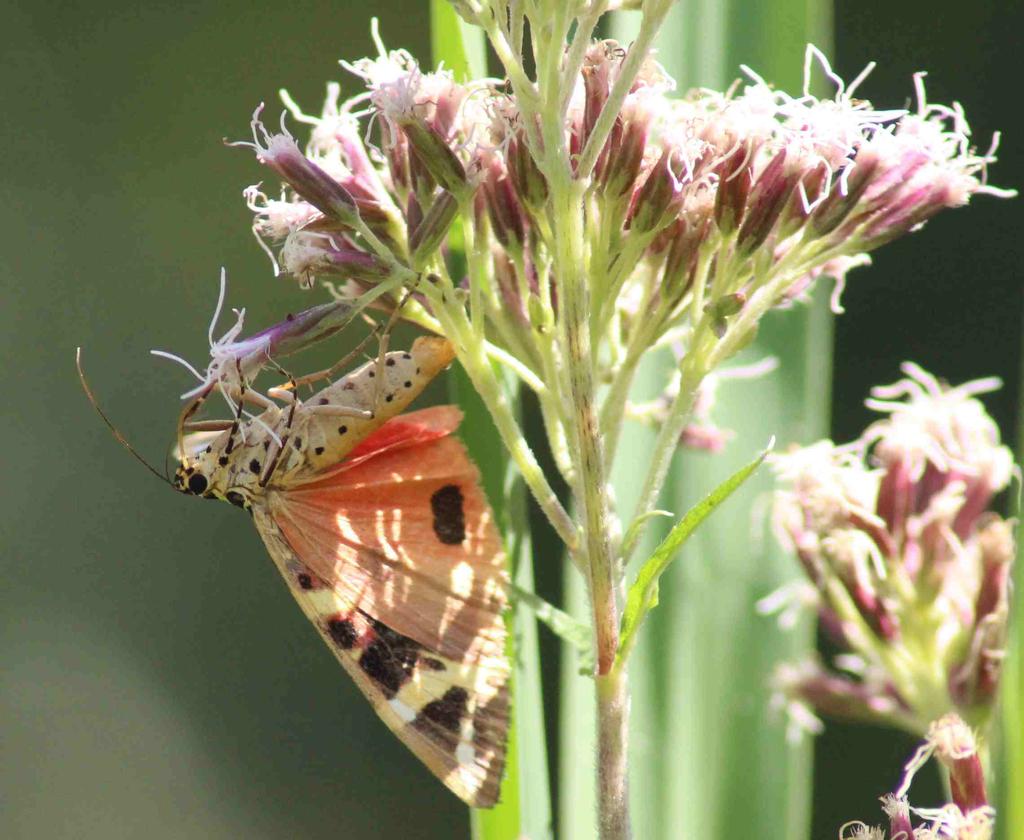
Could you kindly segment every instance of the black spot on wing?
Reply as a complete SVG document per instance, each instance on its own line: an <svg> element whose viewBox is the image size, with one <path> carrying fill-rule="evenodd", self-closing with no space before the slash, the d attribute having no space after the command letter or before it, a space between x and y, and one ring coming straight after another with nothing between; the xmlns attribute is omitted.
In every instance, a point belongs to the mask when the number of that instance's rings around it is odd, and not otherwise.
<svg viewBox="0 0 1024 840"><path fill-rule="evenodd" d="M336 643L343 649L348 650L355 646L358 639L358 633L351 619L346 617L338 616L328 619L327 624L328 632L332 640Z"/></svg>
<svg viewBox="0 0 1024 840"><path fill-rule="evenodd" d="M450 484L439 488L431 497L431 507L433 515L433 528L437 537L442 543L452 545L461 544L465 539L465 518L463 506L464 497L458 485Z"/></svg>
<svg viewBox="0 0 1024 840"><path fill-rule="evenodd" d="M394 697L405 683L410 679L423 647L413 640L396 632L382 623L371 618L370 622L375 634L374 640L365 650L359 660L360 668L377 684L388 699Z"/></svg>
<svg viewBox="0 0 1024 840"><path fill-rule="evenodd" d="M414 727L422 729L428 721L455 735L460 732L462 719L467 715L468 692L460 686L453 686L447 690L441 699L432 701L423 706L413 723Z"/></svg>

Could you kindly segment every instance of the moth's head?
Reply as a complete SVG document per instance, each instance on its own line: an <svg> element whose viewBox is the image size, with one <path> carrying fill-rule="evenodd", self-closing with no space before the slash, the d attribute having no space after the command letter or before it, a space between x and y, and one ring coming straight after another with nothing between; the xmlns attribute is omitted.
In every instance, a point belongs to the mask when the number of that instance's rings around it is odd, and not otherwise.
<svg viewBox="0 0 1024 840"><path fill-rule="evenodd" d="M172 484L182 494L226 501L235 506L251 512L253 488L235 477L229 466L229 460L223 448L217 444L218 432L197 432L184 436L181 448L175 452L178 462ZM242 473L254 481L259 477L254 473Z"/></svg>
<svg viewBox="0 0 1024 840"><path fill-rule="evenodd" d="M209 492L211 482L209 478L197 465L181 462L177 468L173 480L173 485L175 489L187 495L213 497Z"/></svg>
<svg viewBox="0 0 1024 840"><path fill-rule="evenodd" d="M217 433L203 432L195 432L184 436L174 452L178 464L172 482L175 489L185 494L209 498L213 498L214 473L218 466L209 445Z"/></svg>

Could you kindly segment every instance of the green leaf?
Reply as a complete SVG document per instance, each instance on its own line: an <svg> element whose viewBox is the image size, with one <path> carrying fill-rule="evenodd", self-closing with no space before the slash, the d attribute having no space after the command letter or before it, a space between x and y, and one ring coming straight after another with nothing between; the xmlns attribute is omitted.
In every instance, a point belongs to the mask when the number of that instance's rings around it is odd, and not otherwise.
<svg viewBox="0 0 1024 840"><path fill-rule="evenodd" d="M513 584L511 591L515 602L525 607L557 636L575 649L579 656L579 670L588 673L592 673L594 664L592 631L589 626L551 604L530 590Z"/></svg>
<svg viewBox="0 0 1024 840"><path fill-rule="evenodd" d="M635 636L648 612L658 603L658 581L683 545L701 523L758 469L771 450L772 442L760 455L727 478L702 500L692 507L676 525L648 559L644 561L633 583L628 591L620 641L619 659L627 657L635 641Z"/></svg>
<svg viewBox="0 0 1024 840"><path fill-rule="evenodd" d="M431 47L435 64L443 62L446 67L452 71L457 81L486 77L487 68L486 53L486 41L482 30L463 21L455 12L450 3L445 0L431 0L430 9L431 35Z"/></svg>

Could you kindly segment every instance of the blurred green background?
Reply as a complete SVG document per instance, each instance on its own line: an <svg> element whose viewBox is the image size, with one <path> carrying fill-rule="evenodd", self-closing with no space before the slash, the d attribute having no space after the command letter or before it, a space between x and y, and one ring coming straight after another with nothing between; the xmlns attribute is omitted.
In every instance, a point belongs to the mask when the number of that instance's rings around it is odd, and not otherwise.
<svg viewBox="0 0 1024 840"><path fill-rule="evenodd" d="M167 448L187 374L147 355L156 346L202 362L220 265L228 267L230 305L246 307L251 330L312 302L285 280L275 280L252 237L240 190L265 176L247 151L223 148L222 137L244 138L255 103L277 111L276 90L285 85L308 111L318 111L326 79L346 79L335 61L369 53L369 16L377 14L386 42L428 56L426 3L295 2L256 10L250 3L6 3L0 61L0 147L6 155L0 186L4 427L8 433L2 512L3 602L0 629L0 838L363 837L402 838L464 836L467 813L383 727L288 598L245 515L176 495L146 474L107 434L79 390L72 361L76 344L104 407L138 448L158 463ZM870 385L895 380L899 361L910 357L952 381L999 373L1008 386L987 402L1008 436L1014 419L1020 342L1022 203L980 199L877 253L874 267L853 273L837 328L834 436L848 440L869 420L861 403ZM970 4L841 0L836 7L835 66L848 79L874 58L880 65L861 92L883 107L901 106L912 93L911 73L926 68L931 99L963 101L981 147L1001 128L1005 144L992 181L1011 188L1024 186L1024 120L1020 107L1024 3L992 0ZM892 787L913 744L889 733L831 726L818 742L814 837L832 837L848 818L878 819L876 796ZM557 598L557 570L539 563L542 591ZM339 352L336 344L308 366Z"/></svg>

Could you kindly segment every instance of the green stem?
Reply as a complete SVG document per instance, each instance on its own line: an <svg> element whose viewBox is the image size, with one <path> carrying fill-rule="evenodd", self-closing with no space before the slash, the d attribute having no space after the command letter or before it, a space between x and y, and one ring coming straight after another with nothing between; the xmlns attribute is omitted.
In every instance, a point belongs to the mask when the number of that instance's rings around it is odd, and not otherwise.
<svg viewBox="0 0 1024 840"><path fill-rule="evenodd" d="M686 426L696 399L698 389L708 368L693 361L692 353L684 360L678 393L669 410L668 415L659 432L650 464L633 518L633 522L655 509L659 497L681 434ZM647 523L642 522L632 530L629 543L623 545L622 553L627 562Z"/></svg>
<svg viewBox="0 0 1024 840"><path fill-rule="evenodd" d="M488 409L505 445L519 469L536 500L558 534L570 551L575 551L579 542L576 526L548 482L532 450L524 437L516 419L513 408L506 396L484 351L483 342L473 333L463 308L457 304L447 308L438 298L435 310L446 334L455 339L459 359Z"/></svg>

